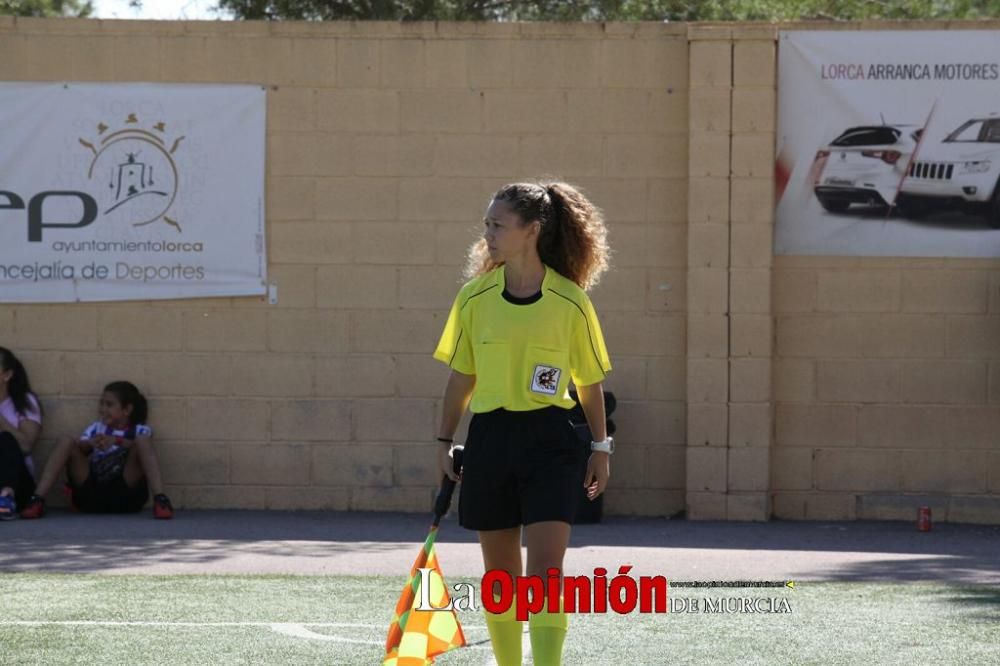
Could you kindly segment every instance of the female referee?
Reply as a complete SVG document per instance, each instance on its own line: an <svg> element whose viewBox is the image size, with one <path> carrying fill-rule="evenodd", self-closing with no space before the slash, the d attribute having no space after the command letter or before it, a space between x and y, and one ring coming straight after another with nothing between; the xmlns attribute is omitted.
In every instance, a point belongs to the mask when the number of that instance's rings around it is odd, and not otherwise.
<svg viewBox="0 0 1000 666"><path fill-rule="evenodd" d="M512 577L522 575L521 542L523 525L527 557L526 574L546 578L550 566L561 570L582 485L591 501L603 492L609 479L613 441L607 436L602 383L611 367L598 319L586 292L609 266L606 229L600 212L573 186L557 182L548 184L518 183L501 187L486 210L484 237L470 248L466 276L470 280L459 290L434 356L452 369L445 392L438 440L440 469L455 481L448 452L462 414L468 406L473 414L466 439L459 504L460 525L478 532L486 570L505 569ZM533 663L543 666L559 665L568 622L564 612L548 612L547 608L528 617ZM485 615L498 666L521 665L522 622L515 620L513 605L508 612ZM576 403L567 395L570 379L576 388L594 440L589 454L579 443L567 416ZM586 474L579 478L587 454Z"/></svg>

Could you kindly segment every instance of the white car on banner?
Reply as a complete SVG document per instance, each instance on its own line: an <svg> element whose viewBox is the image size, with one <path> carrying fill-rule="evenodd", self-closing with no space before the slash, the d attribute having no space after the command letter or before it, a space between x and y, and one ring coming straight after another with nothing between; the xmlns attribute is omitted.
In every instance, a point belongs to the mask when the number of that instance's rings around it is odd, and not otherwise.
<svg viewBox="0 0 1000 666"><path fill-rule="evenodd" d="M817 152L813 166L813 187L815 195L824 209L834 213L843 213L854 203L885 206L891 205L894 201L907 166L919 139L922 129L916 125L900 124L850 127L839 135L827 146Z"/></svg>
<svg viewBox="0 0 1000 666"><path fill-rule="evenodd" d="M1000 113L972 118L964 122L939 143L921 145L902 185L899 203L906 216L916 217L933 210L985 208L990 225L995 228L1000 227Z"/></svg>

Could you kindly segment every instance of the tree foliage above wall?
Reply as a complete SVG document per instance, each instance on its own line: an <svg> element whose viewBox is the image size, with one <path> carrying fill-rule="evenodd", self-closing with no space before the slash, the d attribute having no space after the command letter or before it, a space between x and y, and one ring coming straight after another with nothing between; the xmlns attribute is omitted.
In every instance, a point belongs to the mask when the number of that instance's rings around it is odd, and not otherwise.
<svg viewBox="0 0 1000 666"><path fill-rule="evenodd" d="M93 4L88 0L0 0L0 15L9 15L35 17L88 17L93 11Z"/></svg>
<svg viewBox="0 0 1000 666"><path fill-rule="evenodd" d="M301 20L468 20L489 21L537 20L558 21L725 21L757 20L766 21L797 20L920 19L974 19L1000 16L1000 0L218 0L218 7L242 19Z"/></svg>
<svg viewBox="0 0 1000 666"><path fill-rule="evenodd" d="M899 19L972 19L1000 17L1000 0L216 0L216 6L224 15L239 19L280 20L529 21L744 21ZM93 0L0 0L0 14L41 17L48 16L89 17L93 12ZM140 7L144 0L130 0L130 7Z"/></svg>

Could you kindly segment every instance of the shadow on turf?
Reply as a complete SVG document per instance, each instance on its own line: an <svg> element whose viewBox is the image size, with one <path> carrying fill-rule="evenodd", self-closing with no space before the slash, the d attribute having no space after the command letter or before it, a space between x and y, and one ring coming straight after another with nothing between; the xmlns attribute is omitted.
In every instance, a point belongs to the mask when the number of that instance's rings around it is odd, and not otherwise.
<svg viewBox="0 0 1000 666"><path fill-rule="evenodd" d="M183 511L172 521L153 521L148 513L120 516L78 515L56 511L43 520L0 523L0 570L90 571L107 559L139 566L148 557L180 563L211 563L224 551L227 557L242 553L324 558L338 552L356 552L358 542L365 542L365 551L374 555L395 550L400 543L422 542L430 524L429 514L409 513L347 512ZM572 547L599 546L732 550L768 550L828 552L872 552L915 555L919 557L859 563L823 573L826 580L955 580L982 579L982 573L1000 575L1000 526L940 524L931 532L921 533L909 522L812 522L780 521L748 523L615 517L598 524L575 525L572 535ZM460 527L452 516L442 522L440 538L453 543L477 543L476 533Z"/></svg>
<svg viewBox="0 0 1000 666"><path fill-rule="evenodd" d="M968 587L954 588L940 593L948 596L946 601L958 606L963 606L976 612L970 617L977 619L994 622L1000 622L1000 588L987 586L975 587Z"/></svg>
<svg viewBox="0 0 1000 666"><path fill-rule="evenodd" d="M954 581L959 582L981 580L985 574L996 574L1000 568L996 558L987 554L970 554L939 557L920 557L905 559L878 560L852 563L841 566L836 569L817 571L815 575L825 581L854 582L878 582ZM995 601L1000 604L1000 596ZM1000 589L995 592L1000 595Z"/></svg>
<svg viewBox="0 0 1000 666"><path fill-rule="evenodd" d="M204 541L195 542L161 538L132 540L98 539L87 542L69 540L58 543L41 543L36 540L13 540L0 546L0 572L29 572L90 573L102 570L107 563L114 563L113 568L140 567L149 562L176 564L209 564L222 560L242 557L253 558L264 556L326 559L339 553L356 553L357 545L325 542L307 543L268 543L263 548L260 541L248 540L214 540L207 546ZM383 553L395 553L399 546L387 544L366 544L365 551L376 559Z"/></svg>

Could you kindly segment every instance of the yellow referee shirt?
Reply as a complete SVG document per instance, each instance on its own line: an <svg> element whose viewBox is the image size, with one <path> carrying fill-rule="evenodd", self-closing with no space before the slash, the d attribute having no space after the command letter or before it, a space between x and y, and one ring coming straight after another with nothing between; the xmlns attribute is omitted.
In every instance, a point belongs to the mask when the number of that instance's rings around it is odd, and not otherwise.
<svg viewBox="0 0 1000 666"><path fill-rule="evenodd" d="M578 387L603 381L611 367L598 319L588 296L578 285L546 265L540 300L529 304L514 304L504 298L505 276L502 266L466 283L461 289L452 307L434 356L460 373L477 376L470 406L471 412L480 413L502 408L512 411L526 411L555 405L569 409L576 405L567 393L570 380Z"/></svg>

